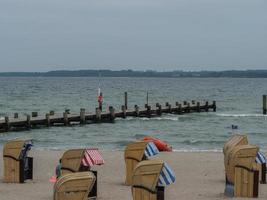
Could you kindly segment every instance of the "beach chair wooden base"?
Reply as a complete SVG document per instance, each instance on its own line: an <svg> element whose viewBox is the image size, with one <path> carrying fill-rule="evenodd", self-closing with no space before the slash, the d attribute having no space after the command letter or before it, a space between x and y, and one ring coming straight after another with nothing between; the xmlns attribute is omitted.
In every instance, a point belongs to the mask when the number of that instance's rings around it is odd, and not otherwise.
<svg viewBox="0 0 267 200"><path fill-rule="evenodd" d="M157 194L147 190L145 188L137 187L133 187L133 200L157 200Z"/></svg>
<svg viewBox="0 0 267 200"><path fill-rule="evenodd" d="M235 169L235 175L234 192L234 196L237 197L258 197L259 181L259 171L255 170L251 170L245 167L241 166L236 166Z"/></svg>
<svg viewBox="0 0 267 200"><path fill-rule="evenodd" d="M8 156L4 156L4 182L7 183L24 183L25 180L29 179L33 179L33 158L31 157L26 157L26 158L24 163L24 160L18 160ZM27 164L27 169L25 169L25 161Z"/></svg>
<svg viewBox="0 0 267 200"><path fill-rule="evenodd" d="M16 160L15 159L10 157L4 156L4 182L7 183L20 183L21 181L20 174L20 170L21 166L20 161Z"/></svg>
<svg viewBox="0 0 267 200"><path fill-rule="evenodd" d="M158 185L157 190L157 192L156 193L148 190L144 188L140 187L138 187L134 186L133 189L133 199L136 200L164 200L164 187L159 187Z"/></svg>

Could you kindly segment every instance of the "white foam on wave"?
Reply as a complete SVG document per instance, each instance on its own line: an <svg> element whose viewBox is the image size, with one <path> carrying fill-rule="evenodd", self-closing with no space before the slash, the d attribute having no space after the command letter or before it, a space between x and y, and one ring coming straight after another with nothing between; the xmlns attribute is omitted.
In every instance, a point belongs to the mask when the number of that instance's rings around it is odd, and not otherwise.
<svg viewBox="0 0 267 200"><path fill-rule="evenodd" d="M4 117L0 117L0 120L4 120L5 118Z"/></svg>
<svg viewBox="0 0 267 200"><path fill-rule="evenodd" d="M152 119L159 120L164 120L177 121L179 120L178 117L156 117Z"/></svg>
<svg viewBox="0 0 267 200"><path fill-rule="evenodd" d="M184 153L191 152L220 152L221 154L222 150L220 149L173 149L173 152L186 152Z"/></svg>
<svg viewBox="0 0 267 200"><path fill-rule="evenodd" d="M116 120L127 120L125 121L138 120L136 119L146 121L152 120L165 121L177 121L180 119L177 117L150 117L152 118L142 117L138 118L132 117L128 117L124 119L122 118L116 118Z"/></svg>
<svg viewBox="0 0 267 200"><path fill-rule="evenodd" d="M233 114L227 113L223 113L221 114L216 114L217 116L226 117L267 117L267 115L259 114Z"/></svg>

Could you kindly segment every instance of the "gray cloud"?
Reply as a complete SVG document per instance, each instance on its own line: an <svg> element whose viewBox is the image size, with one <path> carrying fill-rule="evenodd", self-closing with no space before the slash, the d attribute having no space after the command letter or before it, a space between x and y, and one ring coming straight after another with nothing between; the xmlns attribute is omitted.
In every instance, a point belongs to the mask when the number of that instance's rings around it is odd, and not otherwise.
<svg viewBox="0 0 267 200"><path fill-rule="evenodd" d="M266 57L267 47L267 2L262 0L144 0L46 0L0 0L0 71L44 71L56 69L85 69L102 68L109 69L139 69L172 70L176 69L193 70L199 70L206 69L211 70L260 68L267 69L267 61Z"/></svg>

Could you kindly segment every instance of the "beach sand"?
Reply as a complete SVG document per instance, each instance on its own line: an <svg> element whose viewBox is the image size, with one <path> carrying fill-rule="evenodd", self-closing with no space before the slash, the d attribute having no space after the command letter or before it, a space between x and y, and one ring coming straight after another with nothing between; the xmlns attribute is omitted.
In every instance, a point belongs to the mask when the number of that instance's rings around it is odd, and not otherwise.
<svg viewBox="0 0 267 200"><path fill-rule="evenodd" d="M176 177L176 183L167 187L165 191L165 200L192 200L196 199L201 200L232 199L236 198L228 198L223 196L224 188L224 176L223 155L222 153L210 152L197 153L191 152L173 152L171 153L161 153L158 157L165 160L171 167L175 173ZM63 152L61 151L36 150L32 149L31 153L34 157L34 180L21 184L9 184L3 183L3 161L1 158L0 165L1 174L0 179L0 200L53 200L53 184L49 182L49 178L54 174L54 170ZM102 166L96 166L95 168L98 172L98 200L130 200L132 199L130 187L124 185L125 172L125 168L123 155L123 151L104 151L102 153L106 163ZM267 199L267 185L260 185L259 198L257 199Z"/></svg>

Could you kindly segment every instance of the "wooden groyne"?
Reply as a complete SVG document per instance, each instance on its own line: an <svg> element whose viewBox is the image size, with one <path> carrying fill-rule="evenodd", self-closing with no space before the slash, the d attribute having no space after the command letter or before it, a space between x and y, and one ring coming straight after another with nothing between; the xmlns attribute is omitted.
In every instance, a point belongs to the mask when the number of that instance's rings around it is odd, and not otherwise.
<svg viewBox="0 0 267 200"><path fill-rule="evenodd" d="M161 114L167 113L180 115L195 112L208 112L209 110L216 111L216 101L214 101L210 104L208 101L202 104L200 102L192 101L191 102L183 101L182 103L176 102L174 106L167 102L163 106L158 103L152 106L146 104L142 109L136 104L133 109L127 109L127 95L126 97L125 104L121 106L121 110L116 111L114 107L110 106L108 112L103 112L98 108L96 108L94 113L88 112L83 108L80 109L80 113L71 113L70 110L65 110L62 114L54 113L54 111L51 111L43 116L38 116L38 112L32 112L32 114L24 116L20 118L16 112L13 117L6 116L4 120L0 120L0 131L3 132L12 131L16 131L34 128L47 127L61 125L67 126L73 124L88 124L92 123L113 122L116 118L137 117L146 117L148 118L163 115Z"/></svg>
<svg viewBox="0 0 267 200"><path fill-rule="evenodd" d="M267 113L267 95L263 95L263 114L266 115Z"/></svg>

